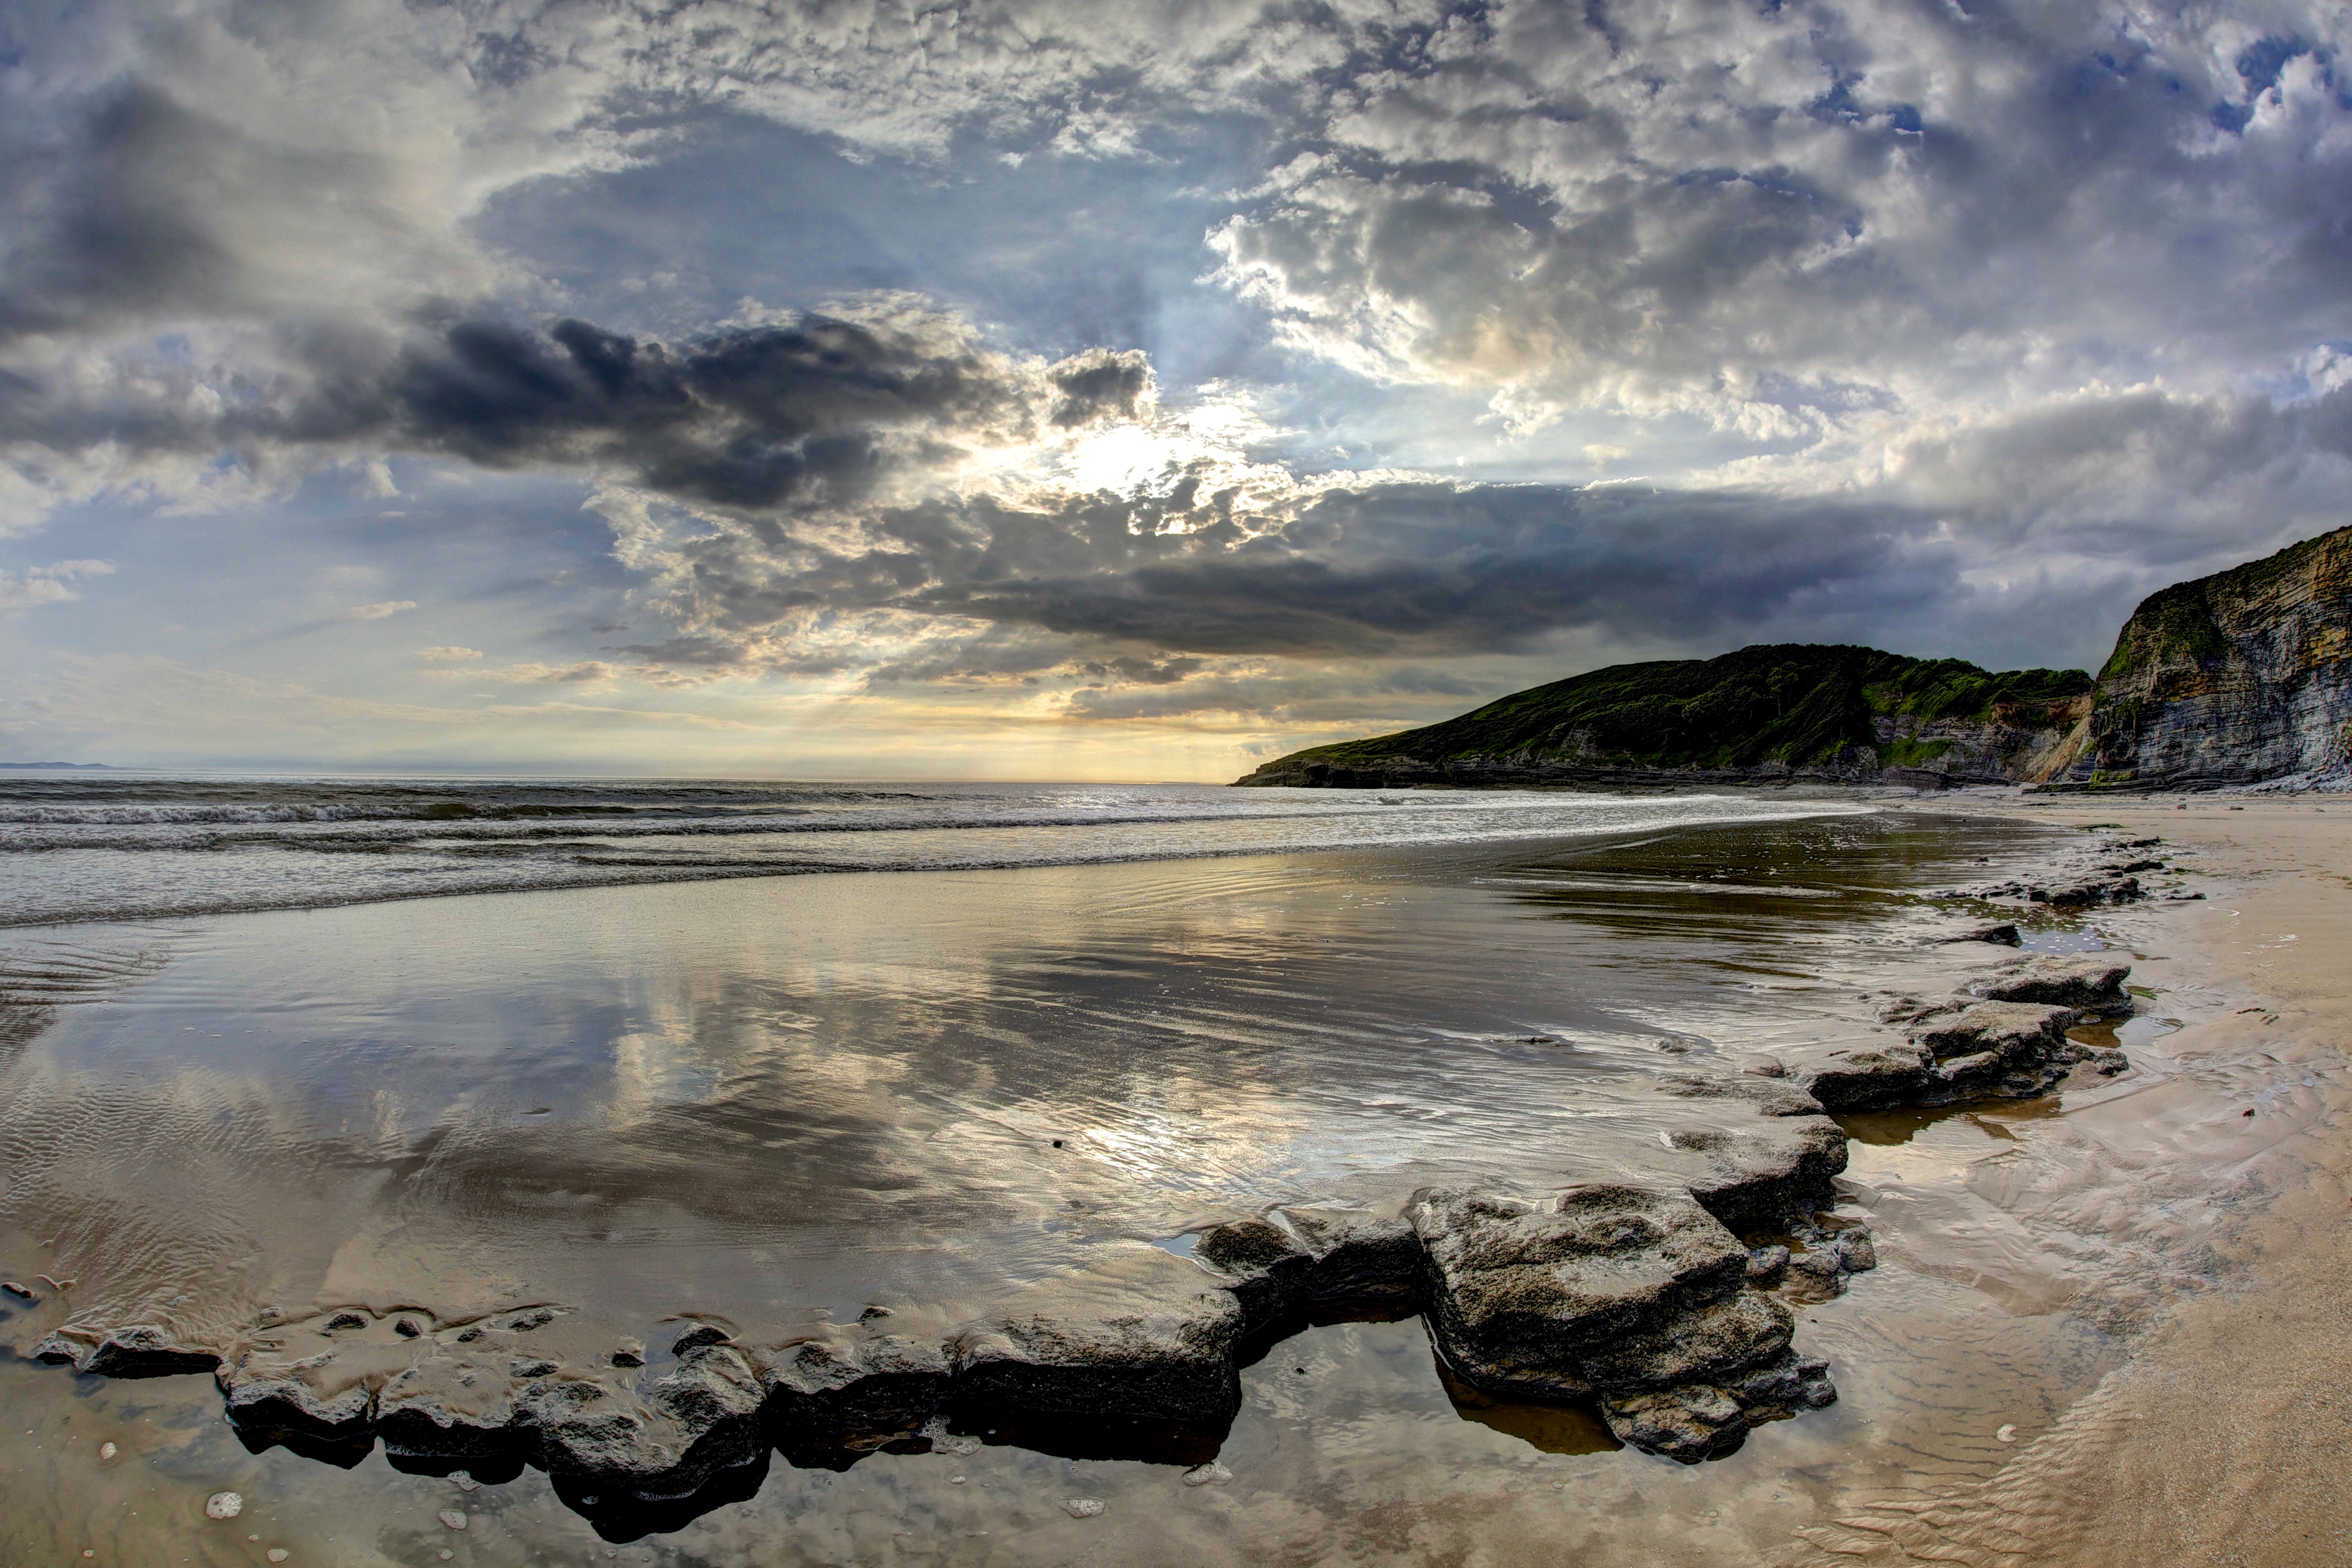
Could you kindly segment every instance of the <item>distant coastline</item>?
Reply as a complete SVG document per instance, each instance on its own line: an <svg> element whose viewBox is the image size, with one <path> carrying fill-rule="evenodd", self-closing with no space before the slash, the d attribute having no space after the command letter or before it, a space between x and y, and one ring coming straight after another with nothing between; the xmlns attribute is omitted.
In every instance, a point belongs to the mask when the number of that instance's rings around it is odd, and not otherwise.
<svg viewBox="0 0 2352 1568"><path fill-rule="evenodd" d="M121 771L110 764L94 763L37 762L0 762L0 769L32 771Z"/></svg>

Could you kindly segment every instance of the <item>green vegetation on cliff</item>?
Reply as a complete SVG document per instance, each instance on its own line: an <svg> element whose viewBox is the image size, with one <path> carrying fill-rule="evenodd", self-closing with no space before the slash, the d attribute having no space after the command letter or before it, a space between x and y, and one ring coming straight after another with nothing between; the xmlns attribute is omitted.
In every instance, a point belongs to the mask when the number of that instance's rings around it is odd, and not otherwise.
<svg viewBox="0 0 2352 1568"><path fill-rule="evenodd" d="M1515 693L1453 720L1397 734L1314 748L1265 764L1262 773L1318 763L1340 769L1373 768L1390 758L1437 764L1474 757L1544 759L1647 768L1744 768L1775 763L1799 767L1830 761L1862 747L1897 766L1933 756L1943 748L1934 742L1878 747L1876 718L1906 714L1918 721L1989 719L1997 705L2016 705L2021 724L2055 723L2044 710L2091 690L2092 679L2082 671L2038 669L1995 673L1958 659L1925 660L1850 646L1771 645L1752 647L1709 660L1655 661L1612 667Z"/></svg>

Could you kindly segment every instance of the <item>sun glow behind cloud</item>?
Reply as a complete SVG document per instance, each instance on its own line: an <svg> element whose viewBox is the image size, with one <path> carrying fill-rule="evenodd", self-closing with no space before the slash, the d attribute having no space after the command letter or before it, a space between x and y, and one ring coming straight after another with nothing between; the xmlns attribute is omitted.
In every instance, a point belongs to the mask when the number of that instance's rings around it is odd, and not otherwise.
<svg viewBox="0 0 2352 1568"><path fill-rule="evenodd" d="M537 757L625 768L752 736L774 768L1230 774L1263 750L1424 721L1576 667L1783 638L1861 641L2000 663L2090 662L2138 594L2337 523L2352 465L2351 290L2333 216L2352 201L2352 93L2338 10L2163 12L2079 0L1969 16L1883 0L1682 5L1160 6L560 7L152 8L100 1L11 21L13 96L1 104L0 432L1 745L146 758ZM115 668L176 671L177 707L144 706Z"/></svg>

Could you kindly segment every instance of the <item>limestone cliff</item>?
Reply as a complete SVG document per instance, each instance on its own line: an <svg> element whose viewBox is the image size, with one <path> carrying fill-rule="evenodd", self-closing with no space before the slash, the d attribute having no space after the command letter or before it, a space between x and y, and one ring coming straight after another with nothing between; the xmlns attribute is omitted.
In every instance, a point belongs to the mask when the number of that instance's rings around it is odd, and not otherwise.
<svg viewBox="0 0 2352 1568"><path fill-rule="evenodd" d="M2352 754L2352 527L2304 542L2261 561L2164 590L2143 602L2126 623L2101 675L2078 751L2062 775L2072 782L2139 788L2210 786L2291 777L2342 775Z"/></svg>

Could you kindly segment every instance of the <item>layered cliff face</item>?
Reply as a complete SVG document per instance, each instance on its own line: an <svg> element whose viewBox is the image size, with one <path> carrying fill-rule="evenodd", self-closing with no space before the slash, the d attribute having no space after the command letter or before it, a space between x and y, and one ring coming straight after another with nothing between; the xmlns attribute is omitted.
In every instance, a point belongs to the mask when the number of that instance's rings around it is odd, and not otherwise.
<svg viewBox="0 0 2352 1568"><path fill-rule="evenodd" d="M2145 601L2126 624L2100 680L2078 752L2063 770L2068 781L2142 788L2210 786L2300 776L2342 775L2352 754L2352 527L2311 539L2261 561L2164 590Z"/></svg>
<svg viewBox="0 0 2352 1568"><path fill-rule="evenodd" d="M2047 778L2072 757L2067 745L2088 710L2091 679L2078 670L1988 671L1958 660L1923 660L1857 647L1781 645L1748 647L1715 659L1666 661L1612 667L1510 695L1452 721L1399 734L1310 749L1267 763L1237 783L1255 785L1364 787L1779 782L1939 785Z"/></svg>

